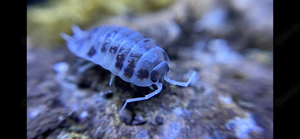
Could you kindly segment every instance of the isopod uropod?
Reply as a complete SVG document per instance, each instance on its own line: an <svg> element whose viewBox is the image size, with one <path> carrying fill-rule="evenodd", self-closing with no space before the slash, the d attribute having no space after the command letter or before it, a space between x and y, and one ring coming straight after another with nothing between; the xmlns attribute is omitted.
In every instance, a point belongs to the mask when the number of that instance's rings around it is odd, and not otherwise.
<svg viewBox="0 0 300 139"><path fill-rule="evenodd" d="M196 74L195 70L187 82L179 82L170 79L166 74L170 72L170 61L168 55L162 48L158 46L150 39L145 37L138 32L126 27L111 25L105 25L85 31L81 30L78 26L73 25L72 28L74 36L70 36L64 33L60 34L63 39L66 40L67 46L71 52L77 56L90 61L110 71L112 74L109 85L110 85L115 76L118 76L125 81L133 83L135 85L143 87L150 86L154 83L158 89L144 97L128 99L126 101L119 113L126 107L127 103L137 101L146 100L159 93L162 89L162 84L158 80L163 79L172 84L187 87L190 83L192 79Z"/></svg>

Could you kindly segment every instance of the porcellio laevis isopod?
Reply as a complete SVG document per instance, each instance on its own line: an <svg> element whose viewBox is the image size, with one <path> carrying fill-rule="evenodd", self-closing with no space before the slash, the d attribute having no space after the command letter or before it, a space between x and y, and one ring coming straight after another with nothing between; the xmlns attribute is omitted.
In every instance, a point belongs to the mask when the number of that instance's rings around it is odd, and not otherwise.
<svg viewBox="0 0 300 139"><path fill-rule="evenodd" d="M72 27L74 35L72 36L62 33L60 34L63 39L66 40L67 46L71 52L77 56L92 62L111 72L112 74L109 84L110 86L115 76L118 76L125 81L141 87L151 86L152 84L156 85L158 89L144 97L128 99L126 101L119 113L121 113L129 102L139 101L148 99L162 91L162 83L158 82L162 79L172 84L187 87L190 83L192 79L196 74L195 70L187 82L179 82L170 79L166 74L170 72L170 61L168 55L162 48L158 46L150 39L145 37L141 34L127 27L112 25L104 25L85 31L81 30L78 26L74 25Z"/></svg>

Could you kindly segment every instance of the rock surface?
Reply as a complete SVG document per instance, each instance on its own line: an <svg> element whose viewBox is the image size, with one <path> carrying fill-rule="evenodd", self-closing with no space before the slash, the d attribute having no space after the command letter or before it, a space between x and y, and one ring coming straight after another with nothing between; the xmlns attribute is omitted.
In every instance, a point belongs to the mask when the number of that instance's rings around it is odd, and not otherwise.
<svg viewBox="0 0 300 139"><path fill-rule="evenodd" d="M145 96L153 91L147 87L140 87L132 85L117 77L112 86L108 86L110 76L110 72L97 65L82 71L84 65L90 64L90 62L78 58L68 50L64 44L52 49L46 49L42 46L36 48L34 43L28 40L27 57L27 99L22 103L27 106L27 138L110 138L114 139L121 138L165 139L198 138L210 138L225 139L230 138L253 139L260 139L273 138L273 79L272 38L272 6L268 5L273 2L265 0L258 4L254 2L243 3L236 1L221 2L217 0L206 2L192 0L176 1L169 7L157 12L144 15L130 15L108 17L105 22L129 26L139 31L147 37L153 38L168 53L171 60L171 72L169 76L173 79L179 81L187 81L194 69L198 73L188 87L180 87L164 82L163 89L160 93L148 100L129 103L121 114L117 114L127 99ZM97 25L105 23L100 21L92 24ZM263 8L265 10L264 14L259 14ZM262 20L262 16L268 19ZM253 5L248 7L242 5Z"/></svg>

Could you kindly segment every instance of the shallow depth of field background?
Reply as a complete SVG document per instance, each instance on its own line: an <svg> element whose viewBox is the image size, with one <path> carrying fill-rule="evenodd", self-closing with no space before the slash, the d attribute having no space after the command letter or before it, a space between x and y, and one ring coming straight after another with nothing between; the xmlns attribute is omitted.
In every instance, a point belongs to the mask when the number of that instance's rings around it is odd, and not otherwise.
<svg viewBox="0 0 300 139"><path fill-rule="evenodd" d="M165 138L221 138L262 139L273 138L273 0L213 0L209 1L199 0L112 0L108 1L100 0L28 0L27 5L27 38L23 39L27 41L27 100L23 101L27 108L27 138L36 138L150 138L160 139ZM150 89L134 86L117 78L113 86L107 86L111 73L98 66L89 69L82 73L77 70L90 62L77 57L68 50L64 40L60 38L59 33L63 32L72 35L71 25L77 25L84 30L105 24L109 24L127 26L154 40L156 44L166 50L171 60L171 78L180 81L186 81L193 70L197 71L197 76L188 87L180 87L164 83L163 91L149 100L128 104L125 110L119 115L118 113L126 99L143 96L152 92Z"/></svg>

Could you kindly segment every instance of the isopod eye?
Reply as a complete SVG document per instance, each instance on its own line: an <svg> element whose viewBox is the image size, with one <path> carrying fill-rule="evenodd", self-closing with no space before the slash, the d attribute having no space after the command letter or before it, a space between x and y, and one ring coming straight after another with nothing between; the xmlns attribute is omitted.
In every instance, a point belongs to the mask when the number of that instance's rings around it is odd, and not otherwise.
<svg viewBox="0 0 300 139"><path fill-rule="evenodd" d="M155 83L156 82L161 78L163 78L169 70L169 67L167 63L166 62L162 62L154 68L151 72L150 77L151 81Z"/></svg>

